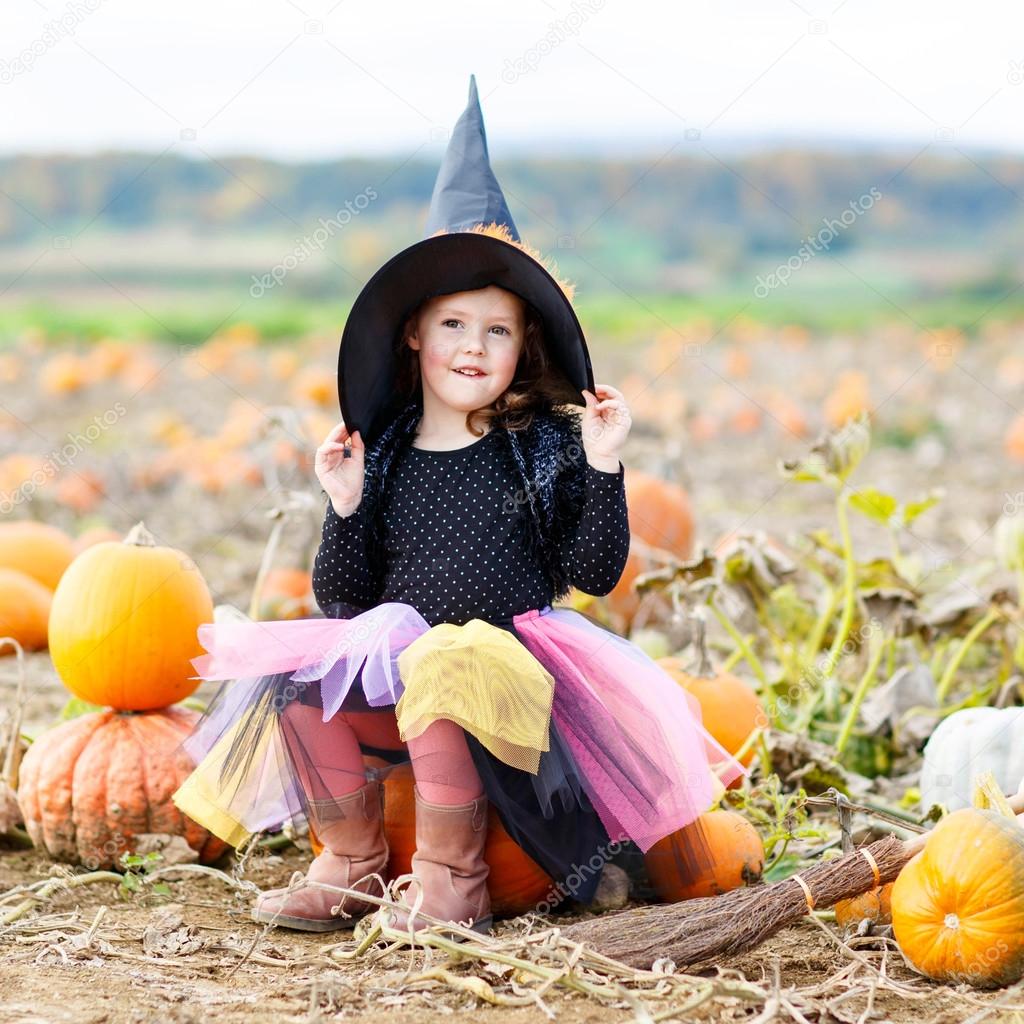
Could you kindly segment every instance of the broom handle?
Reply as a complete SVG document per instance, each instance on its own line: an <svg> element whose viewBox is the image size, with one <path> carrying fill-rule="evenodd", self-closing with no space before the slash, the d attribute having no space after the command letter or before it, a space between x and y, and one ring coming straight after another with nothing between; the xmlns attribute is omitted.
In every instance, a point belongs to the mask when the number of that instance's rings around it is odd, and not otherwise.
<svg viewBox="0 0 1024 1024"><path fill-rule="evenodd" d="M925 832L912 839L904 842L904 851L908 859L923 849L931 832ZM1022 790L1006 799L1011 809L1016 815L1024 812L1024 787Z"/></svg>

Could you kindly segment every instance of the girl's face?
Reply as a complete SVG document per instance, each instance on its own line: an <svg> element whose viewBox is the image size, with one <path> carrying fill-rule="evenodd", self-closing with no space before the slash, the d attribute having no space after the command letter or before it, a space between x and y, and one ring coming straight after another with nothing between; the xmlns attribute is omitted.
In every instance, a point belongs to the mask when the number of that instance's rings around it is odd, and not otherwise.
<svg viewBox="0 0 1024 1024"><path fill-rule="evenodd" d="M407 344L418 352L426 404L428 391L446 405L465 412L488 407L506 390L512 381L524 341L524 313L522 299L507 290L491 285L484 288L435 297L424 306ZM460 372L470 368L477 373Z"/></svg>

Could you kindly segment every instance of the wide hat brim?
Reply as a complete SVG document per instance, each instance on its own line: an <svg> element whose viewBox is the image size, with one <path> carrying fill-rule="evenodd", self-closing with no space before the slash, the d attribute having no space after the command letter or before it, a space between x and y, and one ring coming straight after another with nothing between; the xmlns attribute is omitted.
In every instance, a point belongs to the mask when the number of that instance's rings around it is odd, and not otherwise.
<svg viewBox="0 0 1024 1024"><path fill-rule="evenodd" d="M365 445L374 442L409 399L396 393L393 346L408 316L423 301L434 296L498 285L530 303L542 317L547 351L579 393L575 403L584 407L583 388L594 391L593 369L582 329L564 289L540 262L518 246L490 235L465 230L431 236L401 251L381 267L358 294L345 324L339 349L338 382L342 418L350 433L359 430Z"/></svg>

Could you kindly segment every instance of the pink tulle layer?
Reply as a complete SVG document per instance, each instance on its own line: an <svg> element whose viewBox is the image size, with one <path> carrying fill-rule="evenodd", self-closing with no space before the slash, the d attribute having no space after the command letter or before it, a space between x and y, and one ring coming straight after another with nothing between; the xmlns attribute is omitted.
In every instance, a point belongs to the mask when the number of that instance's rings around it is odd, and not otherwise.
<svg viewBox="0 0 1024 1024"><path fill-rule="evenodd" d="M636 645L570 609L545 607L514 616L513 623L526 648L555 680L552 714L578 763L583 786L612 840L630 839L645 851L656 841L690 823L711 806L714 792L712 771L727 785L747 770L703 729L699 704L665 670ZM431 627L412 606L389 601L349 619L313 619L205 624L198 637L208 654L192 659L199 679L235 681L228 696L185 745L198 764L244 708L257 677L288 672L297 698L303 686L320 680L324 722L338 712L358 677L369 706L395 705L404 691L396 663L403 650Z"/></svg>

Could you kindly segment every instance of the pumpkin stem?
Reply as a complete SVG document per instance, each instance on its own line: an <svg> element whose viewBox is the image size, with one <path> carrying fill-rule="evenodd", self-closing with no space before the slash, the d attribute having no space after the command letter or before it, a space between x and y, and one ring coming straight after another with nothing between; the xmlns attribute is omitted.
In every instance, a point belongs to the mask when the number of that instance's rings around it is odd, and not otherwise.
<svg viewBox="0 0 1024 1024"><path fill-rule="evenodd" d="M694 610L693 616L696 632L695 643L697 651L698 663L695 675L702 678L711 679L716 678L716 673L712 665L707 647L706 636L706 622L704 617L698 610Z"/></svg>
<svg viewBox="0 0 1024 1024"><path fill-rule="evenodd" d="M978 774L974 778L973 798L972 802L975 807L983 809L990 809L1010 819L1015 819L1016 815L991 770L987 770Z"/></svg>
<svg viewBox="0 0 1024 1024"><path fill-rule="evenodd" d="M156 543L155 537L151 533L145 526L143 521L138 521L124 538L123 543L133 545L155 547Z"/></svg>

